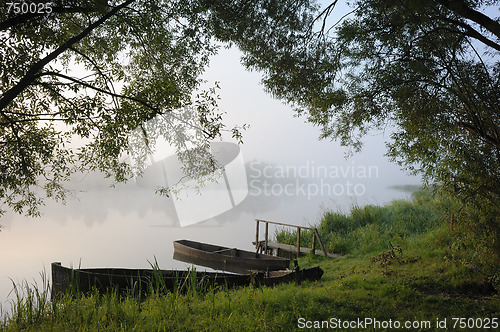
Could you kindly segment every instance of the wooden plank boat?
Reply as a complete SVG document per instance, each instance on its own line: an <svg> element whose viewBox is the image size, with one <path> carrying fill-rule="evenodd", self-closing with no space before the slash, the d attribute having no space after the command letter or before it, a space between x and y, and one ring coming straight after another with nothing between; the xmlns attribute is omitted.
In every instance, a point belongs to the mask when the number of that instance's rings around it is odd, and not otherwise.
<svg viewBox="0 0 500 332"><path fill-rule="evenodd" d="M235 248L231 248L187 240L174 241L174 259L219 270L232 272L246 274L258 271L266 271L283 270L288 268L290 264L290 259L247 251Z"/></svg>
<svg viewBox="0 0 500 332"><path fill-rule="evenodd" d="M75 269L62 266L60 262L55 262L51 264L52 274L52 296L69 291L73 293L81 292L85 293L96 290L100 293L105 293L110 291L127 292L134 294L146 294L151 287L156 290L162 292L178 290L182 291L188 287L190 282L196 281L196 286L200 289L219 286L230 288L249 285L253 283L259 285L271 286L285 282L308 280L319 280L324 272L318 267L301 270L285 270L243 275L217 272L209 272L166 270L113 268L95 268Z"/></svg>
<svg viewBox="0 0 500 332"><path fill-rule="evenodd" d="M69 291L74 293L79 292L85 293L95 289L101 293L112 291L124 292L129 290L133 293L147 293L150 288L161 291L173 291L177 289L181 290L187 287L195 279L198 286L202 287L209 286L223 286L232 287L249 285L255 277L251 275L243 275L215 272L206 272L179 270L132 269L120 268L91 268L75 269L62 266L60 262L55 262L51 264L52 274L52 295Z"/></svg>

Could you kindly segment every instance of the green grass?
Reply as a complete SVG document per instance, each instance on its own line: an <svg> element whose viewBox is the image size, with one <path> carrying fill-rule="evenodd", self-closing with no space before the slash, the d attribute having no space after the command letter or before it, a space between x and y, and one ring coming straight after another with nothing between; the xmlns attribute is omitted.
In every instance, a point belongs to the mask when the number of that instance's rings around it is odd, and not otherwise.
<svg viewBox="0 0 500 332"><path fill-rule="evenodd" d="M433 229L442 223L443 203L432 198L430 194L423 192L418 192L412 201L397 200L386 206L368 206L362 207L354 206L351 210L349 215L330 211L325 213L317 228L321 238L327 250L335 253L359 255L385 249L390 241L401 245L408 239L416 237ZM296 232L281 228L275 235L279 243L296 244ZM301 236L301 246L311 247L312 231L302 231ZM446 206L452 203L446 202Z"/></svg>
<svg viewBox="0 0 500 332"><path fill-rule="evenodd" d="M410 202L397 201L385 207L354 208L352 215L326 214L318 227L322 236L331 234L326 242L330 249L344 247L346 258L332 259L309 255L299 259L300 267L320 265L325 272L321 281L285 284L274 287L248 287L230 290L222 288L191 289L186 293L175 292L161 295L156 292L141 300L136 297L115 294L99 295L95 293L78 297L65 296L54 302L47 301L43 290L26 292L30 301L19 295L19 305L14 307L12 315L0 323L0 330L11 331L257 331L286 331L297 330L300 322L333 322L372 318L382 321L431 322L431 330L435 330L436 320L447 319L448 328L452 327L454 317L477 318L500 318L500 308L498 264L490 260L490 273L471 262L471 252L455 246L457 233L450 233L449 224L440 217L447 204L421 196ZM293 233L279 235L293 239ZM373 326L364 326L364 330L373 330Z"/></svg>

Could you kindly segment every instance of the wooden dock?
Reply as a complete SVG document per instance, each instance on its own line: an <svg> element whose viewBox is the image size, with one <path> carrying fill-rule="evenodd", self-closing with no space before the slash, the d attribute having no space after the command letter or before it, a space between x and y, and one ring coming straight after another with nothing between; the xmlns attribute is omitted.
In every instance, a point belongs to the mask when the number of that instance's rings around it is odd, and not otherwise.
<svg viewBox="0 0 500 332"><path fill-rule="evenodd" d="M293 245L285 244L280 243L272 241L268 241L267 244L268 249L272 249L277 251L279 255L279 251L283 251L293 253L297 253L297 247ZM300 254L307 254L312 251L312 248L302 247L300 247ZM341 258L344 256L343 255L327 252L326 254L328 257L335 258ZM325 256L325 253L322 251L318 250L313 254L316 254L321 256ZM258 246L264 248L264 241L260 241ZM255 245L255 242L252 243Z"/></svg>
<svg viewBox="0 0 500 332"><path fill-rule="evenodd" d="M256 240L252 243L255 245L257 252L261 252L268 253L275 249L279 255L279 251L283 251L295 253L298 258L302 254L306 254L312 251L313 253L334 258L344 257L341 255L327 252L323 244L316 228L287 224L279 222L256 219ZM296 246L269 241L269 224L272 224L296 228L297 238L297 244ZM312 248L308 248L300 246L301 240L301 229L304 229L312 231ZM259 241L259 223L265 223L265 232L264 241ZM316 242L319 242L321 250L316 250Z"/></svg>

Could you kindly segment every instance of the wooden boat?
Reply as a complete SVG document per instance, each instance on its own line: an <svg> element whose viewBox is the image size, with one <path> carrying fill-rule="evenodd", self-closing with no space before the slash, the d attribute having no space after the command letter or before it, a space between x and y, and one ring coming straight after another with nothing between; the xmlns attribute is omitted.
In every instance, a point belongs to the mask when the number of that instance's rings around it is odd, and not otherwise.
<svg viewBox="0 0 500 332"><path fill-rule="evenodd" d="M51 264L52 274L52 295L69 291L72 292L88 292L94 290L103 293L115 290L119 292L130 291L134 293L147 293L152 286L154 290L167 291L173 291L177 289L181 290L186 287L195 280L197 285L202 287L207 286L223 286L232 287L249 285L256 276L250 275L241 275L226 273L177 270L137 269L115 268L89 268L75 269L62 266L60 262L54 262Z"/></svg>
<svg viewBox="0 0 500 332"><path fill-rule="evenodd" d="M247 251L235 248L231 248L187 240L174 241L174 259L198 265L209 267L213 269L237 273L246 274L259 271L268 271L283 270L288 268L290 264L290 259Z"/></svg>
<svg viewBox="0 0 500 332"><path fill-rule="evenodd" d="M151 287L156 291L164 292L169 291L184 291L194 280L198 289L206 289L206 287L224 287L231 288L253 284L271 286L285 282L308 280L319 280L324 272L318 267L301 270L285 270L243 275L217 272L209 272L166 270L110 268L95 268L75 269L62 266L60 262L55 262L51 265L52 273L52 297L62 293L70 292L74 294L78 292L88 293L96 289L100 294L112 291L127 292L134 294L146 294Z"/></svg>

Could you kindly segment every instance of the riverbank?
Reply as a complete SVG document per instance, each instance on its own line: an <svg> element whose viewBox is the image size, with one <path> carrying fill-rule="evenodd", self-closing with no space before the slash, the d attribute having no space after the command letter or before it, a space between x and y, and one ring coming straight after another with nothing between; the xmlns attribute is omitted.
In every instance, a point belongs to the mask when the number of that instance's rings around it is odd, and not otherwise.
<svg viewBox="0 0 500 332"><path fill-rule="evenodd" d="M415 215L404 223L398 223L387 215L398 216L394 205L391 213L374 207L359 209L369 211L374 217L371 222L360 223L355 227L350 223L345 223L344 237L333 231L326 242L330 249L342 247L345 258L335 259L313 256L302 257L299 261L301 267L320 265L325 272L321 281L265 287L253 286L232 290L222 288L201 290L194 287L185 293L152 294L142 302L133 297L120 297L116 295L99 296L95 294L75 299L68 296L52 304L43 300L43 290L35 291L16 308L12 316L1 323L1 331L94 331L98 330L113 331L286 331L319 327L324 328L354 328L365 330L409 327L430 330L448 329L488 327L492 330L499 326L500 312L499 282L494 265L490 270L483 266L472 264L469 258L472 252L456 248L456 232L450 232L449 224L438 218L429 223L428 218L440 211L439 204L446 204L421 198L421 202L397 203L405 212L401 216ZM427 218L425 223L417 217L416 210L423 212L419 216ZM327 222L318 226L324 233ZM414 232L405 235L412 226ZM424 208L432 209L428 214Z"/></svg>

